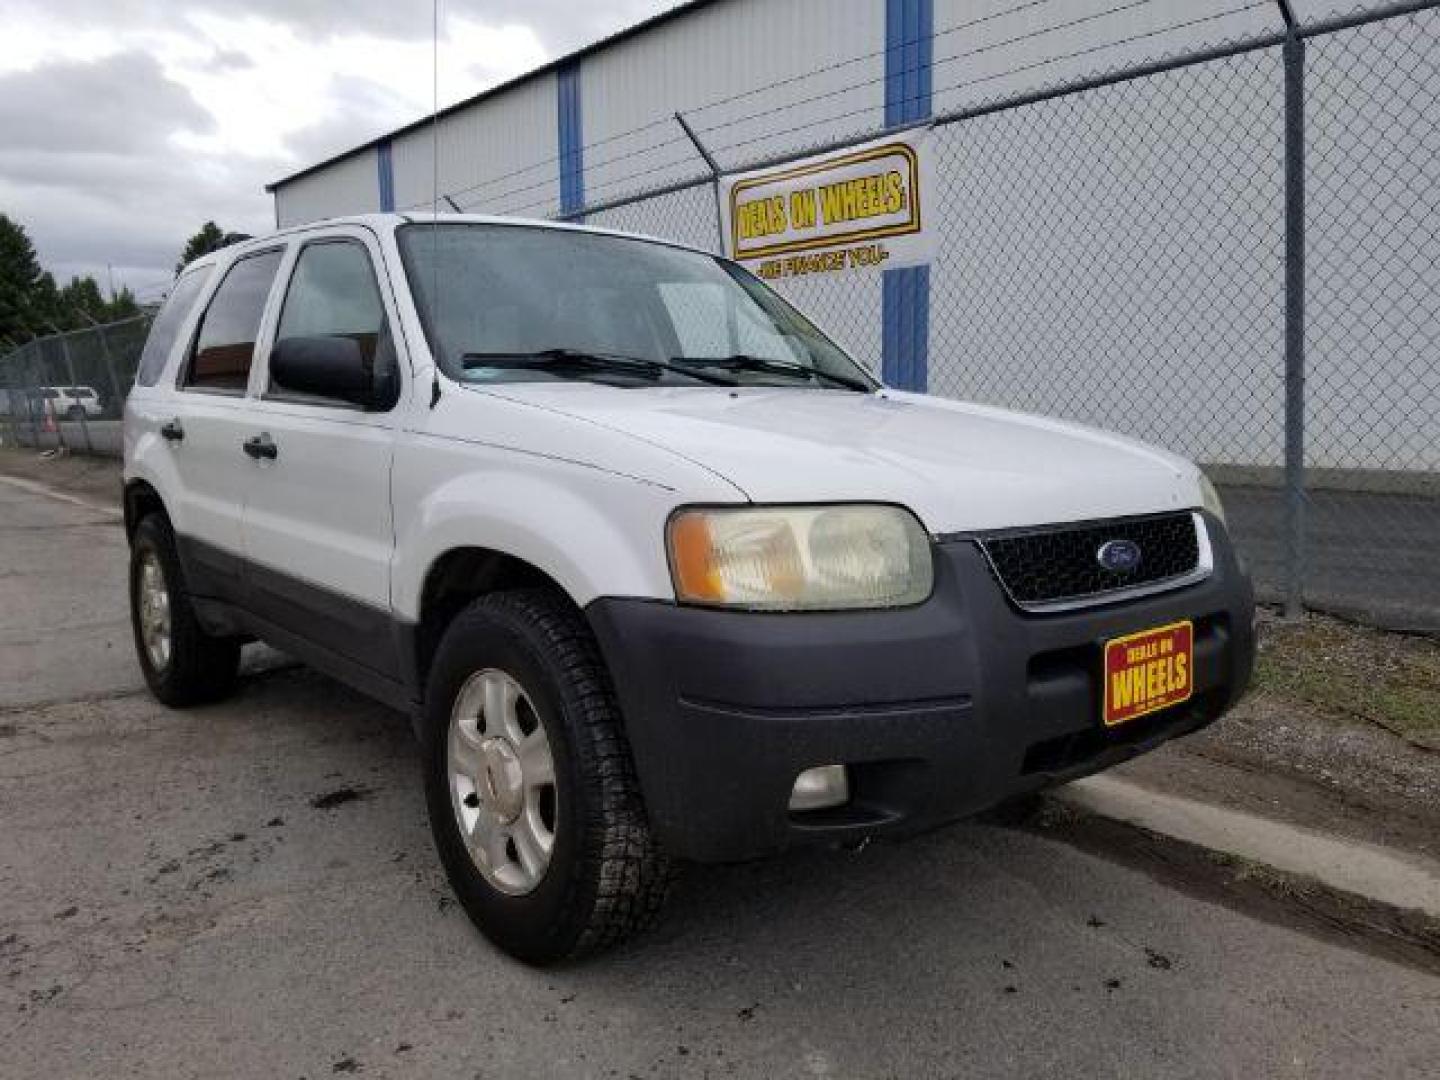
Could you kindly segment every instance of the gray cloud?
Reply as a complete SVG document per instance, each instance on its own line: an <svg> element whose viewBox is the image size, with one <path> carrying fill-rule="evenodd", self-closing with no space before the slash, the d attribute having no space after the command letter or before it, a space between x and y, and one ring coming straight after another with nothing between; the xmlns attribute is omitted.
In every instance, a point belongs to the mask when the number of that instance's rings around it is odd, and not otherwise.
<svg viewBox="0 0 1440 1080"><path fill-rule="evenodd" d="M174 135L213 133L216 121L183 86L167 78L156 59L135 46L154 33L178 34L208 43L192 20L205 15L247 17L284 25L305 41L360 34L407 42L429 38L432 5L420 0L65 0L64 25L78 33L100 31L132 46L92 62L56 62L0 76L0 209L25 223L46 266L60 277L89 272L103 279L106 263L114 264L119 282L152 289L168 279L180 246L203 221L212 218L228 229L261 234L273 226L273 206L263 184L415 119L413 109L368 72L333 72L326 96L334 105L320 122L286 136L284 155L260 157L196 151L177 142ZM667 0L442 0L442 15L530 27L551 55L560 55L674 4ZM8 22L56 25L53 0L2 0ZM214 70L241 71L264 61L238 46L212 44Z"/></svg>
<svg viewBox="0 0 1440 1080"><path fill-rule="evenodd" d="M261 194L262 181L287 163L249 160L195 161L171 139L180 132L205 134L214 130L214 120L183 87L166 78L154 58L133 50L86 63L64 62L0 76L0 130L6 134L0 152L0 206L26 225L46 265L61 278L77 273L101 273L106 262L122 266L122 281L138 286L165 277L184 238L210 216L231 228L262 229L270 224L268 200Z"/></svg>
<svg viewBox="0 0 1440 1080"><path fill-rule="evenodd" d="M461 16L499 25L520 24L532 27L552 55L569 51L654 14L657 9L676 6L677 0L533 0L440 0L441 18ZM351 0L340 6L333 0L244 0L243 6L227 0L200 0L196 7L233 15L237 7L275 22L283 22L304 33L319 36L358 32L399 39L430 38L432 27L432 5L426 0Z"/></svg>
<svg viewBox="0 0 1440 1080"><path fill-rule="evenodd" d="M429 0L190 0L183 7L169 0L66 0L66 12L76 25L137 25L178 26L192 14L203 13L232 17L246 15L289 26L300 34L317 40L343 34L366 34L402 40L428 39L432 28L432 6ZM496 24L522 24L532 27L551 52L565 52L653 14L657 9L676 6L675 0L441 0L441 18L460 16ZM35 0L14 0L20 9L43 13L51 5Z"/></svg>
<svg viewBox="0 0 1440 1080"><path fill-rule="evenodd" d="M90 63L59 63L0 77L0 130L5 132L6 149L99 153L149 148L180 131L204 133L213 129L213 118L194 101L189 91L166 78L154 58L135 52L118 54Z"/></svg>
<svg viewBox="0 0 1440 1080"><path fill-rule="evenodd" d="M338 104L335 110L321 122L292 133L286 140L286 148L298 163L312 163L366 142L415 119L414 111L408 104L400 102L387 88L365 77L340 75L331 82L332 93Z"/></svg>
<svg viewBox="0 0 1440 1080"><path fill-rule="evenodd" d="M244 70L255 66L253 58L241 50L233 49L224 49L217 51L212 59L212 66L220 70Z"/></svg>

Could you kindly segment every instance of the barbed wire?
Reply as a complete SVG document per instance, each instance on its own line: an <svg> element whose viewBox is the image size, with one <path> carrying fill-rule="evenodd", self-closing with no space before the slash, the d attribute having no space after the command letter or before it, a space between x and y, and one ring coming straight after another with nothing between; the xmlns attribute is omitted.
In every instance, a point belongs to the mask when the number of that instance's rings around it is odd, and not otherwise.
<svg viewBox="0 0 1440 1080"><path fill-rule="evenodd" d="M840 60L689 107L685 112L691 116L860 63L909 49L922 41L916 36L891 44L883 48L849 56ZM1046 6L1063 0L1026 0L1022 3L979 17L960 21L935 31L931 38L938 39L1032 9ZM466 195L504 181L560 162L561 156L556 154L476 183L443 193L451 198ZM674 116L666 115L624 131L582 144L581 153L672 123ZM928 65L900 69L899 75L909 74ZM680 135L663 144L687 141ZM1139 3L1153 3L1159 0L1139 0ZM477 200L470 200L469 205L477 205ZM404 208L413 209L426 203Z"/></svg>
<svg viewBox="0 0 1440 1080"><path fill-rule="evenodd" d="M931 93L936 96L1011 77L1048 66L1132 44L1206 23L1218 21L1249 10L1270 6L1272 0L1252 0L1246 4L1219 12L1133 35L1114 41L1077 50L1001 72L934 88ZM717 154L852 117L872 110L856 109L759 135L727 144L710 147L712 153Z"/></svg>
<svg viewBox="0 0 1440 1080"><path fill-rule="evenodd" d="M1273 0L1249 0L1249 2L1205 15L1044 59L1036 62L935 88L931 91L937 96L1030 72L1049 66L1123 47L1201 25L1217 22L1255 9L1273 7ZM772 130L750 137L709 147L712 154L726 153L816 128L821 128L873 112L875 106L866 106L808 120L804 123ZM587 202L594 206L598 201L595 196L618 189L624 184L655 174L661 170L647 166L587 187ZM546 195L522 203L497 208L496 213L521 214L553 205L553 200ZM856 141L887 130L882 121L851 133ZM1151 1L1135 0L1095 15L1113 14ZM1040 35L1036 32L1011 39L1009 43ZM705 131L711 133L733 125L718 125ZM678 170L684 163L677 162L666 168ZM636 198L644 197L644 189L636 189ZM703 183L709 176L698 176L694 182ZM575 213L584 215L589 209L582 208Z"/></svg>
<svg viewBox="0 0 1440 1080"><path fill-rule="evenodd" d="M933 95L947 94L1172 33L1220 21L1255 10L1274 7L1274 0L1252 0L1246 3L994 73L933 88ZM1157 0L1131 0L1096 12L1020 34L930 62L903 68L900 75L951 64L1025 43L1044 36L1125 13L1152 4ZM866 105L726 143L708 146L712 154L726 153L816 127L838 123L873 111L874 105ZM886 81L881 77L781 104L702 129L702 134L710 136L762 118L852 93L859 89ZM493 212L504 214L521 214L549 206L554 202L548 194L516 204L502 205L505 199L535 190L529 183L486 198L467 201L466 209L492 202L498 203ZM587 202L603 192L612 192L624 184L661 171L679 170L686 162L678 160L658 167L643 167L586 187ZM631 152L587 164L587 172L688 142L682 133ZM947 28L945 34L1055 0L1033 0L1025 4ZM452 196L479 189L477 185L447 193ZM884 124L874 124L862 130L883 132ZM811 77L819 68L783 82ZM730 95L733 100L750 94ZM699 109L691 109L686 115L693 116ZM886 49L868 55L882 55Z"/></svg>

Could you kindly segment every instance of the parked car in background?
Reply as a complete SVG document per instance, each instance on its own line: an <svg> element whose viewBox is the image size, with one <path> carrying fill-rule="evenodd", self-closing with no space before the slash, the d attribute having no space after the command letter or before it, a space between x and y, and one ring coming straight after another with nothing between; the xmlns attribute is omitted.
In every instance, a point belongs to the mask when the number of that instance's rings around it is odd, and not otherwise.
<svg viewBox="0 0 1440 1080"><path fill-rule="evenodd" d="M42 404L41 411L57 419L77 420L83 418L97 418L103 414L103 406L96 390L88 385L37 387L32 396Z"/></svg>
<svg viewBox="0 0 1440 1080"><path fill-rule="evenodd" d="M241 643L259 637L414 717L434 841L462 906L488 937L526 961L549 962L617 942L653 919L668 888L670 860L737 861L801 845L913 834L1028 792L1107 767L1213 722L1245 689L1254 653L1252 596L1213 488L1194 465L1160 449L1069 423L886 389L780 296L738 264L695 249L593 229L466 216L436 220L377 215L319 223L236 245L190 264L154 323L126 409L124 470L132 619L139 664L155 696L173 706L220 698L234 685Z"/></svg>

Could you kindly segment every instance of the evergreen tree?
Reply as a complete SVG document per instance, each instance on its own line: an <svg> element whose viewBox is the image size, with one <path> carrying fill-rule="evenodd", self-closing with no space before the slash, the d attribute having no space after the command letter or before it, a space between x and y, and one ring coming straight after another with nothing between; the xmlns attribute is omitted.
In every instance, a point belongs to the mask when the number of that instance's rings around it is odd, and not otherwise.
<svg viewBox="0 0 1440 1080"><path fill-rule="evenodd" d="M232 244L250 238L248 234L222 231L214 221L206 221L197 233L188 240L176 268L177 274L194 259Z"/></svg>
<svg viewBox="0 0 1440 1080"><path fill-rule="evenodd" d="M37 292L41 287L42 270L32 244L22 226L0 212L0 337L18 343L34 337L37 318L35 307Z"/></svg>
<svg viewBox="0 0 1440 1080"><path fill-rule="evenodd" d="M50 272L44 270L22 225L0 212L0 350L7 351L34 338L60 331L72 330L135 316L141 312L133 293L124 287L112 298L106 298L94 276L75 276L62 287L58 286ZM215 231L214 241L220 246L235 241L235 234L223 234L211 223L206 224Z"/></svg>

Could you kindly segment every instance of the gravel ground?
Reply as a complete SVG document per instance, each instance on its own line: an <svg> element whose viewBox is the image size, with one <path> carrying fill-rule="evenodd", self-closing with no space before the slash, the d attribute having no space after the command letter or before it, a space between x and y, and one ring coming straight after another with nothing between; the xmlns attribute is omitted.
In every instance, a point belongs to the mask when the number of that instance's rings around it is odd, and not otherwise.
<svg viewBox="0 0 1440 1080"><path fill-rule="evenodd" d="M1260 656L1252 691L1232 713L1201 733L1122 767L1123 773L1149 786L1254 811L1366 840L1440 857L1440 641L1373 630L1316 614L1292 623L1262 612Z"/></svg>

